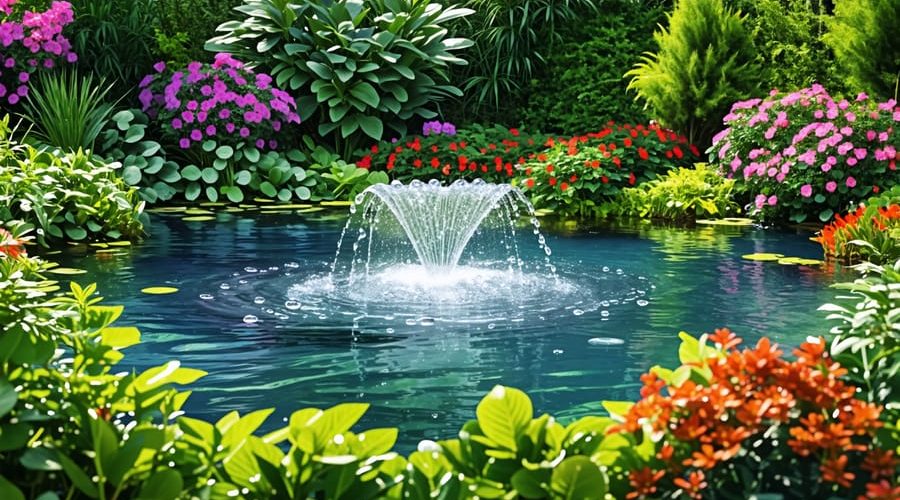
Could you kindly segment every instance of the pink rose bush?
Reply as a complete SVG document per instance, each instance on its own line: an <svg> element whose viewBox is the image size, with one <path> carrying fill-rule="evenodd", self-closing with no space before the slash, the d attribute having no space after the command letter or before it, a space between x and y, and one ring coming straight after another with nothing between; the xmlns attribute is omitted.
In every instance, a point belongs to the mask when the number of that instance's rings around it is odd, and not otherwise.
<svg viewBox="0 0 900 500"><path fill-rule="evenodd" d="M139 85L139 98L142 110L158 123L164 138L184 150L197 150L206 144L206 151L225 145L230 146L254 145L258 150L274 150L279 148L277 137L288 125L300 123L300 119L294 98L274 86L270 76L252 71L227 53L218 53L212 65L193 61L184 69L170 71L162 61L154 66L156 73L146 76Z"/></svg>
<svg viewBox="0 0 900 500"><path fill-rule="evenodd" d="M73 63L78 60L70 42L63 34L63 29L75 19L71 4L63 1L54 1L46 11L37 12L20 8L17 0L0 0L0 102L6 105L15 106L28 95L29 89L28 85L35 72L53 68L62 63Z"/></svg>
<svg viewBox="0 0 900 500"><path fill-rule="evenodd" d="M886 185L892 185L899 182L896 129L900 120L900 108L895 100L879 103L872 102L864 93L852 100L844 99L836 100L820 85L813 86L787 95L774 91L764 99L754 99L735 103L723 122L728 126L714 137L711 152L715 154L725 175L736 180L735 188L751 199L751 212L764 219L801 222L814 215L824 222Z"/></svg>

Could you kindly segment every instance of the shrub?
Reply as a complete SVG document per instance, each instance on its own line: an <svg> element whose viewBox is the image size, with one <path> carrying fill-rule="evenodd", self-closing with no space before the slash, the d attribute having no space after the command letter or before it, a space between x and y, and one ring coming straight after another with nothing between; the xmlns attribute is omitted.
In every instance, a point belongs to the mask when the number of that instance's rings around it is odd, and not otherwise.
<svg viewBox="0 0 900 500"><path fill-rule="evenodd" d="M662 28L654 36L660 51L645 56L643 61L625 75L633 77L627 88L636 90L638 99L644 100L651 113L665 126L686 134L692 143L707 146L721 119L727 112L730 102L751 96L758 87L760 68L755 61L756 56L752 41L740 15L725 7L722 0L681 0L676 2L674 12L668 16L669 28Z"/></svg>
<svg viewBox="0 0 900 500"><path fill-rule="evenodd" d="M697 218L714 217L726 217L737 213L741 210L732 199L733 180L724 178L715 170L704 164L697 164L692 168L681 167L670 170L663 175L633 188L625 188L612 203L611 213L620 215L669 220L679 222L694 222Z"/></svg>
<svg viewBox="0 0 900 500"><path fill-rule="evenodd" d="M854 211L842 216L836 213L834 221L824 227L816 239L822 246L826 257L845 263L854 263L862 261L881 263L897 261L900 257L900 205L894 204L885 207L873 207L860 206Z"/></svg>
<svg viewBox="0 0 900 500"><path fill-rule="evenodd" d="M86 70L102 75L114 85L119 96L133 91L135 85L143 75L149 72L154 60L155 40L153 27L157 23L153 4L158 0L71 0L74 12L74 21L66 30L72 34L73 49L80 56L79 65Z"/></svg>
<svg viewBox="0 0 900 500"><path fill-rule="evenodd" d="M118 163L107 164L81 151L63 154L57 151L38 149L25 145L17 145L9 139L8 118L0 122L0 215L0 220L22 219L38 228L37 239L41 244L47 244L55 239L84 240L112 240L142 236L143 202L139 202L136 190L128 188L117 176Z"/></svg>
<svg viewBox="0 0 900 500"><path fill-rule="evenodd" d="M752 37L762 62L763 88L775 88L784 91L791 91L809 86L815 83L822 84L834 92L845 90L844 78L838 74L833 52L823 41L828 2L821 0L727 0L728 4L746 14L745 22L752 33Z"/></svg>
<svg viewBox="0 0 900 500"><path fill-rule="evenodd" d="M50 8L44 11L33 11L27 10L15 0L5 0L0 7L0 12L5 18L0 25L0 56L3 62L2 75L0 75L0 98L5 105L14 106L27 96L29 90L27 84L34 73L52 68L61 63L74 63L78 57L72 50L71 42L62 34L63 28L72 22L74 17L69 2L53 2Z"/></svg>
<svg viewBox="0 0 900 500"><path fill-rule="evenodd" d="M898 88L900 88L900 43L896 35L900 30L900 0L836 0L834 16L827 24L830 31L824 37L826 43L834 50L838 64L846 71L852 85L861 91L871 93L885 99L892 97L898 100Z"/></svg>
<svg viewBox="0 0 900 500"><path fill-rule="evenodd" d="M348 159L363 140L381 140L386 126L400 135L406 135L408 122L420 118L430 119L437 115L430 108L446 95L462 95L458 88L448 84L449 65L466 63L451 53L470 45L469 39L446 38L445 22L470 14L471 10L448 7L422 0L398 0L390 3L373 0L312 1L292 4L282 0L250 0L237 9L245 18L222 24L218 30L222 34L206 43L207 50L231 52L254 66L270 69L278 84L286 86L298 97L302 119L318 124L317 133L332 143L339 154Z"/></svg>
<svg viewBox="0 0 900 500"><path fill-rule="evenodd" d="M357 166L368 169L385 171L394 179L406 182L416 179L438 178L450 183L458 179L470 179L480 178L493 182L510 182L515 175L515 166L522 163L542 149L546 138L526 135L517 129L509 129L499 126L488 128L477 125L458 130L450 124L444 123L441 128L450 131L452 126L453 134L432 134L433 125L424 136L412 136L397 142L382 142L373 146L356 162Z"/></svg>
<svg viewBox="0 0 900 500"><path fill-rule="evenodd" d="M725 328L698 340L683 333L679 357L683 365L674 371L656 367L642 377L641 399L633 405L605 406L623 422L610 430L643 435L650 448L643 463L628 468L633 497L674 490L691 498L702 498L707 490L726 497L748 498L759 492L794 498L824 497L836 493L854 498L870 488L879 488L881 477L894 482L897 466L892 454L876 437L883 408L879 403L855 400L856 386L841 379L848 371L828 355L824 337L804 342L794 351L795 361L783 360L781 350L764 337L752 349L738 350L741 339Z"/></svg>
<svg viewBox="0 0 900 500"><path fill-rule="evenodd" d="M622 123L641 123L650 120L639 104L626 96L627 81L623 78L624 68L631 68L640 61L640 54L652 50L653 38L647 35L663 17L664 9L657 7L648 7L645 2L617 1L603 1L603 15L581 16L560 33L563 39L548 55L543 65L538 68L523 96L515 101L525 128L549 132L576 134L599 130L610 120ZM517 109L504 109L507 116Z"/></svg>
<svg viewBox="0 0 900 500"><path fill-rule="evenodd" d="M168 62L185 65L194 60L206 60L210 54L204 50L204 45L208 39L214 36L218 26L229 19L232 9L243 4L243 0L192 0L188 2L181 0L154 0L158 25L156 31L157 49L160 55Z"/></svg>
<svg viewBox="0 0 900 500"><path fill-rule="evenodd" d="M536 208L547 210L562 216L605 216L608 208L605 204L624 188L655 178L672 167L689 165L698 159L699 151L682 136L656 126L611 125L597 133L567 138L551 139L545 144L550 148L523 165L521 177L518 182Z"/></svg>
<svg viewBox="0 0 900 500"><path fill-rule="evenodd" d="M95 85L92 73L80 78L73 70L42 75L38 79L38 83L28 96L25 108L25 117L33 124L32 133L40 140L49 145L71 151L82 149L93 150L95 141L113 112L114 105L105 99L112 86L105 86L102 79Z"/></svg>
<svg viewBox="0 0 900 500"><path fill-rule="evenodd" d="M801 223L811 215L817 215L821 221L829 221L835 212L844 210L870 193L878 186L893 185L899 178L896 170L894 131L895 123L900 120L900 111L893 100L878 105L861 93L854 101L832 98L822 86L815 86L788 94L774 93L763 99L736 102L724 122L728 127L715 136L713 148L726 174L737 179L736 190L753 197L756 216L772 221L789 220Z"/></svg>

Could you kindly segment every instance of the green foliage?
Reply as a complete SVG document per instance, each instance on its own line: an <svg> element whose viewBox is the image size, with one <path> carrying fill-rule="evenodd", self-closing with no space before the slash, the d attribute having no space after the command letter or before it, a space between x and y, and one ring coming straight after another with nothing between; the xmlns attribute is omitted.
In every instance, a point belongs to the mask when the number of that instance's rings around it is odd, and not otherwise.
<svg viewBox="0 0 900 500"><path fill-rule="evenodd" d="M74 51L79 55L79 66L113 81L118 93L123 94L131 92L140 78L148 72L154 61L154 26L156 22L155 7L157 0L70 0L74 13L74 22L66 29L71 36Z"/></svg>
<svg viewBox="0 0 900 500"><path fill-rule="evenodd" d="M445 22L471 14L470 10L443 6L424 0L347 0L334 2L319 0L294 4L285 0L249 0L236 9L243 16L240 20L223 23L218 30L222 34L206 43L207 50L231 53L250 65L267 68L279 87L290 89L297 100L302 119L317 124L316 132L333 143L336 150L346 159L366 138L380 141L387 128L405 136L407 121L437 116L431 108L435 102L449 95L461 95L459 89L447 83L449 65L466 63L451 54L472 44L465 38L447 38Z"/></svg>
<svg viewBox="0 0 900 500"><path fill-rule="evenodd" d="M829 312L828 319L835 323L830 332L835 335L830 350L835 359L849 370L847 378L862 389L860 398L870 402L885 405L885 414L882 419L886 424L883 435L900 451L900 329L895 320L900 311L897 301L897 289L900 282L900 260L882 267L871 264L863 264L859 269L868 276L849 283L834 285L838 289L847 291L850 295L838 297L839 303L823 305L819 310Z"/></svg>
<svg viewBox="0 0 900 500"><path fill-rule="evenodd" d="M139 237L142 233L142 212L144 203L139 201L136 189L129 189L117 175L118 164L108 164L81 151L64 154L56 150L37 149L27 145L18 145L9 138L8 117L0 123L0 220L22 219L38 228L37 241L44 245L55 239L82 240L110 240Z"/></svg>
<svg viewBox="0 0 900 500"><path fill-rule="evenodd" d="M898 88L900 88L900 41L896 35L900 30L900 0L836 0L834 17L827 22L829 31L825 36L825 41L834 51L838 63L846 72L852 86L857 90L872 93L884 99L891 97L898 98Z"/></svg>
<svg viewBox="0 0 900 500"><path fill-rule="evenodd" d="M791 91L819 83L836 92L844 90L844 77L838 74L833 53L821 38L825 31L826 3L822 0L726 0L728 4L746 15L745 22L752 35L753 40L762 61L763 88Z"/></svg>
<svg viewBox="0 0 900 500"><path fill-rule="evenodd" d="M692 222L698 218L717 217L729 217L740 212L739 206L731 199L734 180L723 178L717 171L704 164L697 164L692 168L681 167L669 171L656 179L648 181L637 187L624 189L612 203L612 214L685 222Z"/></svg>
<svg viewBox="0 0 900 500"><path fill-rule="evenodd" d="M530 82L519 104L521 120L528 129L571 134L599 130L609 119L621 123L643 123L649 121L641 107L626 95L627 82L623 77L624 68L631 68L640 61L640 54L653 49L653 39L647 35L663 17L663 9L627 0L603 1L603 15L580 17L561 32L562 39Z"/></svg>
<svg viewBox="0 0 900 500"><path fill-rule="evenodd" d="M70 151L81 149L93 149L95 140L100 133L113 111L114 105L105 99L112 86L105 86L102 78L95 86L93 74L80 77L73 70L47 74L41 74L36 85L32 89L27 98L24 115L33 125L32 133L40 140L48 145Z"/></svg>
<svg viewBox="0 0 900 500"><path fill-rule="evenodd" d="M214 36L218 25L228 20L232 9L243 4L243 0L154 0L158 21L156 31L156 37L159 55L168 62L186 64L193 60L204 61L209 59L209 53L204 51L204 45L208 39Z"/></svg>
<svg viewBox="0 0 900 500"><path fill-rule="evenodd" d="M599 6L592 0L523 0L513 1L491 0L468 0L462 5L473 10L474 14L456 28L461 35L474 40L474 46L465 54L471 65L459 70L459 80L464 82L464 88L468 95L463 104L466 112L478 113L483 108L501 109L509 97L521 89L521 82L528 82L541 66L555 54L562 39L558 29L563 24L596 14Z"/></svg>
<svg viewBox="0 0 900 500"><path fill-rule="evenodd" d="M636 91L638 99L643 100L653 115L664 125L687 135L692 143L706 147L732 102L753 94L758 88L760 70L749 31L745 27L740 15L725 7L722 0L678 0L674 12L668 15L669 26L655 33L654 37L659 47L658 52L646 55L642 62L625 75L632 77L628 88Z"/></svg>
<svg viewBox="0 0 900 500"><path fill-rule="evenodd" d="M128 185L139 186L141 197L150 202L165 201L180 197L190 201L204 199L214 202L221 199L240 204L247 196L259 195L284 201L297 200L318 200L327 197L324 184L317 172L302 167L307 161L307 156L298 150L263 152L252 143L239 141L234 146L220 144L212 138L204 141L198 150L189 154L176 149L174 155L148 136L149 118L138 109L123 110L113 116L104 132L101 153L107 158L123 163L122 177Z"/></svg>

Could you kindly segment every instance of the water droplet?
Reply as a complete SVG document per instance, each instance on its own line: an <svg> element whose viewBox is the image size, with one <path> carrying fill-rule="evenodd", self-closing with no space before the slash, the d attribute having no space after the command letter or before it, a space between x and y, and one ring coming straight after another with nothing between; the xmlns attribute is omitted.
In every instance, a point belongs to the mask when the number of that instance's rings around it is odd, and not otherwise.
<svg viewBox="0 0 900 500"><path fill-rule="evenodd" d="M205 300L210 300L214 299L214 296L211 294L205 293L199 295L200 299Z"/></svg>
<svg viewBox="0 0 900 500"><path fill-rule="evenodd" d="M286 314L277 312L273 315L278 319L282 320L286 320L290 318L290 316Z"/></svg>
<svg viewBox="0 0 900 500"><path fill-rule="evenodd" d="M605 346L620 345L624 344L624 340L616 338L595 337L588 340L588 344L598 346Z"/></svg>
<svg viewBox="0 0 900 500"><path fill-rule="evenodd" d="M547 256L550 256L551 254L551 250L549 246L545 246L544 249L545 252Z"/></svg>
<svg viewBox="0 0 900 500"><path fill-rule="evenodd" d="M262 304L265 302L265 298L260 296L258 296L254 298L254 303L258 305L258 304Z"/></svg>
<svg viewBox="0 0 900 500"><path fill-rule="evenodd" d="M432 318L424 317L419 319L419 324L423 326L431 326L435 324L435 320Z"/></svg>
<svg viewBox="0 0 900 500"><path fill-rule="evenodd" d="M246 284L249 282L246 280L242 279L238 281L238 283L244 285L242 284Z"/></svg>
<svg viewBox="0 0 900 500"><path fill-rule="evenodd" d="M355 197L354 202L356 205L360 205L363 203L364 199L364 195L361 193Z"/></svg>
<svg viewBox="0 0 900 500"><path fill-rule="evenodd" d="M601 316L604 317L608 317L610 315L609 311L605 310L602 310L600 313Z"/></svg>
<svg viewBox="0 0 900 500"><path fill-rule="evenodd" d="M555 355L560 355L564 353L564 350L562 349L555 349L551 352Z"/></svg>
<svg viewBox="0 0 900 500"><path fill-rule="evenodd" d="M284 303L284 304L287 309L291 310L295 310L300 309L301 305L303 305L299 302L294 300L289 300Z"/></svg>
<svg viewBox="0 0 900 500"><path fill-rule="evenodd" d="M270 308L267 308L263 311L267 314L274 314L274 310Z"/></svg>
<svg viewBox="0 0 900 500"><path fill-rule="evenodd" d="M610 270L611 269L607 266L603 266L602 269L603 272L609 272Z"/></svg>
<svg viewBox="0 0 900 500"><path fill-rule="evenodd" d="M227 290L230 289L230 285L226 283L223 283L219 285L219 288L223 290Z"/></svg>
<svg viewBox="0 0 900 500"><path fill-rule="evenodd" d="M637 300L636 303L638 306L643 307L647 306L649 303L649 301L641 299L642 300Z"/></svg>
<svg viewBox="0 0 900 500"><path fill-rule="evenodd" d="M258 272L258 269L254 267L250 266L244 268L244 271L250 273L254 273Z"/></svg>
<svg viewBox="0 0 900 500"><path fill-rule="evenodd" d="M411 318L405 320L405 324L410 325L414 325L416 324L416 320Z"/></svg>
<svg viewBox="0 0 900 500"><path fill-rule="evenodd" d="M248 314L249 315L244 316L243 321L244 323L249 324L254 324L258 322L258 318L257 316Z"/></svg>
<svg viewBox="0 0 900 500"><path fill-rule="evenodd" d="M267 269L270 271L275 271L279 270L279 267L277 266L271 266Z"/></svg>
<svg viewBox="0 0 900 500"><path fill-rule="evenodd" d="M581 309L575 309L571 312L576 316L580 316L584 314L585 312Z"/></svg>
<svg viewBox="0 0 900 500"><path fill-rule="evenodd" d="M487 326L488 329L491 330L495 329L496 327L495 323L489 323Z"/></svg>
<svg viewBox="0 0 900 500"><path fill-rule="evenodd" d="M615 271L617 275L621 275L625 273L624 272L622 269L616 269L616 271Z"/></svg>
<svg viewBox="0 0 900 500"><path fill-rule="evenodd" d="M286 268L299 268L299 264L296 262L287 262L289 263L285 263L284 266Z"/></svg>
<svg viewBox="0 0 900 500"><path fill-rule="evenodd" d="M349 212L352 214L355 214L357 210L357 209L356 205L352 204L351 205L349 208Z"/></svg>
<svg viewBox="0 0 900 500"><path fill-rule="evenodd" d="M391 334L395 333L395 330L396 329L388 327L390 328L386 328L386 333Z"/></svg>
<svg viewBox="0 0 900 500"><path fill-rule="evenodd" d="M432 419L437 419L439 415L438 413L434 412L431 414Z"/></svg>

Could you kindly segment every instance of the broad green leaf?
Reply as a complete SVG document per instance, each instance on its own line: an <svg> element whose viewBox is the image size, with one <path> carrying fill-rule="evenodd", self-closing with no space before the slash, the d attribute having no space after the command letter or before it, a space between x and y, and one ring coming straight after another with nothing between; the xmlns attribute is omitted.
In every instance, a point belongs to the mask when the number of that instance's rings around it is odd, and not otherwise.
<svg viewBox="0 0 900 500"><path fill-rule="evenodd" d="M14 408L18 399L18 395L13 386L4 378L0 378L0 417L4 416Z"/></svg>
<svg viewBox="0 0 900 500"><path fill-rule="evenodd" d="M371 116L359 115L358 118L359 124L365 134L375 140L381 140L383 133L383 125L381 119Z"/></svg>
<svg viewBox="0 0 900 500"><path fill-rule="evenodd" d="M195 165L192 164L185 167L181 170L181 177L189 181L194 181L198 180L201 176L201 170Z"/></svg>
<svg viewBox="0 0 900 500"><path fill-rule="evenodd" d="M142 175L141 171L138 167L134 166L127 166L122 171L122 177L125 182L130 185L136 185L140 183Z"/></svg>
<svg viewBox="0 0 900 500"><path fill-rule="evenodd" d="M138 500L174 500L180 496L183 488L183 479L179 472L171 469L164 469L155 473L145 481L138 497Z"/></svg>
<svg viewBox="0 0 900 500"><path fill-rule="evenodd" d="M19 460L22 465L29 470L46 471L53 471L60 470L62 467L59 462L57 452L43 447L37 448L30 448L23 453Z"/></svg>
<svg viewBox="0 0 900 500"><path fill-rule="evenodd" d="M551 481L551 489L557 498L567 500L602 500L606 496L608 484L606 476L587 456L575 456L567 458L553 470Z"/></svg>
<svg viewBox="0 0 900 500"><path fill-rule="evenodd" d="M107 346L119 349L128 347L140 343L140 331L135 327L106 327L101 332L101 342Z"/></svg>
<svg viewBox="0 0 900 500"><path fill-rule="evenodd" d="M98 491L96 486L82 469L74 462L62 453L58 453L58 462L61 464L67 475L74 485L84 494L91 498L97 498Z"/></svg>
<svg viewBox="0 0 900 500"><path fill-rule="evenodd" d="M485 436L507 450L516 451L518 438L532 420L533 416L533 409L531 401L525 393L517 389L497 385L481 400L476 409L478 423Z"/></svg>
<svg viewBox="0 0 900 500"><path fill-rule="evenodd" d="M8 480L4 476L0 475L0 498L7 500L25 500L25 497L21 490Z"/></svg>
<svg viewBox="0 0 900 500"><path fill-rule="evenodd" d="M230 159L234 155L234 151L232 147L227 145L223 145L216 149L216 155L219 159L226 160Z"/></svg>

